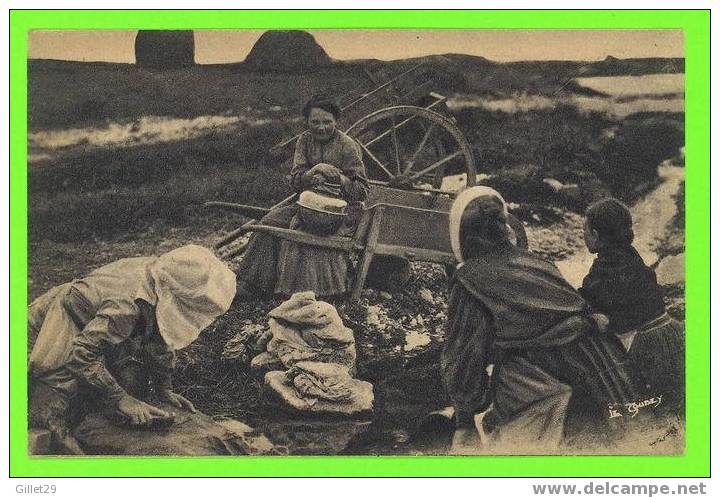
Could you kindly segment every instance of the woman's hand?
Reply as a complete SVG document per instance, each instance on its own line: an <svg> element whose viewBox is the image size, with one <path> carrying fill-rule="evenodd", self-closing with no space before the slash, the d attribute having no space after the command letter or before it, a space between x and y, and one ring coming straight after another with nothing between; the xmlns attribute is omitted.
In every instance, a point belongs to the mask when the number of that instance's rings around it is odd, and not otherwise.
<svg viewBox="0 0 720 497"><path fill-rule="evenodd" d="M166 418L171 417L170 413L141 401L131 396L126 394L119 400L117 407L118 411L128 418L131 424L135 426L150 424L154 418Z"/></svg>
<svg viewBox="0 0 720 497"><path fill-rule="evenodd" d="M332 165L324 163L319 163L309 170L308 174L312 177L317 174L319 174L329 181L338 182L340 181L340 177L342 173L340 169Z"/></svg>
<svg viewBox="0 0 720 497"><path fill-rule="evenodd" d="M158 392L158 396L161 400L169 403L177 407L182 409L186 409L193 413L197 412L195 407L192 402L185 398L185 397L170 390L165 389Z"/></svg>

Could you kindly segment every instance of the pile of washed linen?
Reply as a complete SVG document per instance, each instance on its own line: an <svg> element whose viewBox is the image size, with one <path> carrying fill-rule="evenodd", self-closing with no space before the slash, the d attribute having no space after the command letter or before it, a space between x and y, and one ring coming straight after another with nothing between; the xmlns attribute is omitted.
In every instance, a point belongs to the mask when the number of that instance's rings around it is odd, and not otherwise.
<svg viewBox="0 0 720 497"><path fill-rule="evenodd" d="M335 307L329 303L317 300L313 292L301 292L292 295L289 299L270 311L267 330L254 327L241 333L226 345L224 354L225 358L254 355L250 363L252 369L259 371L266 371L264 379L266 385L285 409L306 413L327 414L360 417L371 413L374 399L372 384L353 378L356 370L356 351L353 331L345 326Z"/></svg>

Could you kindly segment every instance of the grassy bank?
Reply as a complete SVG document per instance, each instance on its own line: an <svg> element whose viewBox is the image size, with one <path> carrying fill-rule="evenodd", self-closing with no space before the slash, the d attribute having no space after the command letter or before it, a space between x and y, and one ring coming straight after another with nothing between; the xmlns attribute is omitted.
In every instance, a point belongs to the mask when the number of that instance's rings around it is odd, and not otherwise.
<svg viewBox="0 0 720 497"><path fill-rule="evenodd" d="M164 71L147 70L131 64L90 63L38 60L29 62L29 97L28 122L30 130L29 202L30 240L80 241L96 238L107 239L153 226L184 227L210 223L216 218L199 209L207 199L269 206L290 193L284 181L287 157L272 157L267 150L299 129L299 110L308 96L321 91L351 102L374 86L365 71L369 66L384 65L388 76L417 64L419 59L381 64L377 61L340 62L308 73L255 72L242 64L203 66ZM463 104L451 107L453 117L474 149L477 172L493 175L487 182L514 203L522 204L528 218L546 206L580 211L597 197L611 193L630 202L656 180L656 165L675 155L684 142L683 113L649 112L621 115L582 104L586 97L622 106L614 97L574 84L574 77L620 73L635 74L668 69L655 60L624 61L609 60L593 64L539 62L501 65L482 58L450 55L422 58L429 82L421 91L436 90ZM340 122L343 128L360 116L387 105L379 91L368 109L353 108ZM558 183L571 186L558 191Z"/></svg>
<svg viewBox="0 0 720 497"><path fill-rule="evenodd" d="M68 241L110 236L142 230L152 225L187 226L210 219L200 208L204 201L217 200L259 205L271 205L290 193L285 181L287 166L282 158L271 156L267 149L289 134L290 126L280 122L258 125L236 124L190 139L142 145L89 148L81 146L31 165L29 173L30 205L30 238ZM663 160L674 156L683 142L682 116L670 114L635 115L619 122L603 114L583 112L574 106L558 105L549 109L509 113L475 108L458 111L454 117L475 151L478 172L491 174L488 184L496 188L512 202L540 206L550 205L580 211L591 201L610 192L630 201L656 178L656 166ZM577 187L558 193L545 180L549 178Z"/></svg>
<svg viewBox="0 0 720 497"><path fill-rule="evenodd" d="M288 194L285 179L287 173L278 160L268 157L265 151L278 140L281 130L270 126L257 128L236 128L206 135L192 140L171 142L127 148L100 149L43 162L30 168L29 177L30 198L29 213L29 234L32 241L45 238L60 241L81 240L137 231L158 223L173 226L184 226L208 216L200 207L207 200L218 200L260 205L271 205Z"/></svg>

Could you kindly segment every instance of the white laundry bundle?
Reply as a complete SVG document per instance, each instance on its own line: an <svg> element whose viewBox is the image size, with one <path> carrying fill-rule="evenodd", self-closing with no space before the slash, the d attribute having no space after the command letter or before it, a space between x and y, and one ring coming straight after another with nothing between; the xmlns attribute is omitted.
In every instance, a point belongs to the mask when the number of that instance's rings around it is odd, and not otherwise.
<svg viewBox="0 0 720 497"><path fill-rule="evenodd" d="M356 350L353 332L344 325L334 306L326 302L317 301L313 292L297 293L269 313L269 327L272 338L267 344L267 352L256 356L251 363L255 367L262 367L279 361L285 369L301 361L311 361L340 364L346 367L351 374L355 372Z"/></svg>
<svg viewBox="0 0 720 497"><path fill-rule="evenodd" d="M372 412L373 397L373 384L352 378L355 372L356 352L353 332L344 325L335 307L328 303L316 300L313 292L296 293L269 313L269 329L272 337L267 344L267 351L255 357L251 364L257 368L275 365L286 371L270 371L265 376L265 383L276 395L284 406L295 411L353 416L363 415Z"/></svg>

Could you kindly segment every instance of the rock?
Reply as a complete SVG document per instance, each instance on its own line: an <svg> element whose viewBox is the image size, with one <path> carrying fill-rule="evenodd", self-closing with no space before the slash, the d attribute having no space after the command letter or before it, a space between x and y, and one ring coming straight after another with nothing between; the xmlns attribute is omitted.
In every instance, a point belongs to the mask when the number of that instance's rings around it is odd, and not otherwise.
<svg viewBox="0 0 720 497"><path fill-rule="evenodd" d="M274 446L265 436L239 421L225 420L219 422L202 413L193 413L163 404L162 409L174 413L175 422L167 428L155 429L120 426L112 423L100 413L96 412L90 414L83 420L75 431L74 435L86 453L93 455L165 455L174 456L193 455L249 455L282 454L286 452L283 448Z"/></svg>
<svg viewBox="0 0 720 497"><path fill-rule="evenodd" d="M426 330L412 330L406 333L405 340L405 350L408 351L414 350L414 349L428 345L431 343L431 338Z"/></svg>
<svg viewBox="0 0 720 497"><path fill-rule="evenodd" d="M319 45L311 34L303 31L297 31L269 30L262 34L245 59L244 63L252 69L264 72L284 72L315 71L324 66L330 65L332 61L323 48Z"/></svg>
<svg viewBox="0 0 720 497"><path fill-rule="evenodd" d="M52 438L50 430L38 429L28 429L28 455L46 455L51 454L51 444Z"/></svg>
<svg viewBox="0 0 720 497"><path fill-rule="evenodd" d="M379 297L384 300L391 300L393 295L388 292L384 291L380 291L379 293Z"/></svg>
<svg viewBox="0 0 720 497"><path fill-rule="evenodd" d="M252 441L248 448L253 452L248 455L256 455L271 454L275 452L283 452L283 446L278 447L273 444L265 435L259 434L250 426L237 420L230 418L219 417L214 419L217 423L231 432L241 434L247 437Z"/></svg>
<svg viewBox="0 0 720 497"><path fill-rule="evenodd" d="M660 261L656 269L657 280L659 285L677 285L685 282L685 262L684 253L666 257Z"/></svg>
<svg viewBox="0 0 720 497"><path fill-rule="evenodd" d="M373 326L381 330L385 328L385 324L382 322L381 317L384 313L380 306L374 305L372 306L368 306L367 309L366 322L368 326Z"/></svg>
<svg viewBox="0 0 720 497"><path fill-rule="evenodd" d="M351 441L368 431L373 423L369 421L343 420L285 420L281 422L269 422L265 428L267 434L275 443L288 448L291 455L335 455L343 452Z"/></svg>
<svg viewBox="0 0 720 497"><path fill-rule="evenodd" d="M434 297L432 293L429 289L425 288L419 290L418 295L422 300L426 302L430 305L435 305L435 301Z"/></svg>
<svg viewBox="0 0 720 497"><path fill-rule="evenodd" d="M269 390L274 394L280 405L290 412L321 415L335 415L345 417L361 418L372 414L374 397L372 384L364 381L349 378L346 383L351 392L350 400L343 402L338 402L300 397L293 386L287 384L287 378L285 372L279 371L270 371L265 376L265 383Z"/></svg>

